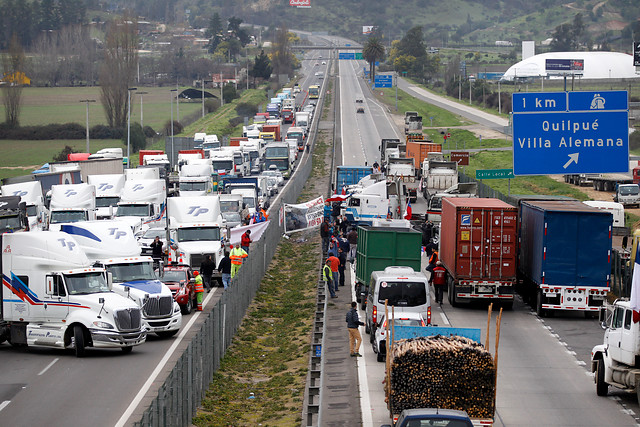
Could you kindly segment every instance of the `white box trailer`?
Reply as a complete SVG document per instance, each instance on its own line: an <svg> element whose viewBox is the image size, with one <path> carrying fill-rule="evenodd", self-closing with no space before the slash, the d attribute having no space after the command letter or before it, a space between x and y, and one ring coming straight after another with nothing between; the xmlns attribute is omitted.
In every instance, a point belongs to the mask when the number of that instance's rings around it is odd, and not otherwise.
<svg viewBox="0 0 640 427"><path fill-rule="evenodd" d="M67 233L48 231L4 234L2 238L2 261L0 270L6 279L2 288L2 320L0 324L0 342L8 341L13 345L41 346L74 349L78 357L84 356L86 347L105 348L119 348L128 353L135 346L145 342L146 333L142 326L140 308L131 300L111 291L112 286L108 276L103 268L94 267L79 244Z"/></svg>

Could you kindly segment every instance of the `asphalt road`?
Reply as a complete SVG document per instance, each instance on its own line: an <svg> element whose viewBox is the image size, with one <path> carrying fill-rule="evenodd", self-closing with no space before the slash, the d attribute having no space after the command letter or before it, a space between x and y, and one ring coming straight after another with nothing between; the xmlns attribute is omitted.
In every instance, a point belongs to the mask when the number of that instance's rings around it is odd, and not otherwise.
<svg viewBox="0 0 640 427"><path fill-rule="evenodd" d="M610 390L612 398L596 397L592 375L588 371L591 348L602 341L603 333L597 321L572 313L560 313L553 318L541 319L517 296L513 310L503 312L498 353L497 409L495 419L495 426L535 425L540 426L609 426L638 425L632 411L639 412L635 396ZM386 112L370 95L363 79L355 77L362 70L363 62L342 60L340 64L340 95L342 111L342 133L344 164L364 164L379 156L377 149L381 138L399 134ZM358 366L363 426L377 426L390 423L383 392L384 364L377 362L367 335L361 327L364 342L361 351L365 356L357 360ZM433 322L441 326L448 326L481 328L483 338L486 334L487 316L487 304L452 308L445 299L443 306L433 308ZM501 130L507 123L504 119L471 109L434 96L401 80L400 87L408 92L495 130ZM355 114L355 99L363 94L365 114ZM490 349L494 353L496 310L491 321ZM364 319L364 312L360 311L360 317Z"/></svg>

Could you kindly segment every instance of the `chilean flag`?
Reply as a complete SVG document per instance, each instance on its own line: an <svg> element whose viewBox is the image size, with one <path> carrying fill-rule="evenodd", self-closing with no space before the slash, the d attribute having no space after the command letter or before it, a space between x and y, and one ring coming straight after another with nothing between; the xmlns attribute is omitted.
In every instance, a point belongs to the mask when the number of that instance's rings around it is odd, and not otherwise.
<svg viewBox="0 0 640 427"><path fill-rule="evenodd" d="M630 303L630 306L633 311L633 320L636 324L640 319L640 243L637 247L635 258L634 265L632 280Z"/></svg>
<svg viewBox="0 0 640 427"><path fill-rule="evenodd" d="M412 210L410 202L410 200L407 205L404 217L404 219L411 220L412 216Z"/></svg>

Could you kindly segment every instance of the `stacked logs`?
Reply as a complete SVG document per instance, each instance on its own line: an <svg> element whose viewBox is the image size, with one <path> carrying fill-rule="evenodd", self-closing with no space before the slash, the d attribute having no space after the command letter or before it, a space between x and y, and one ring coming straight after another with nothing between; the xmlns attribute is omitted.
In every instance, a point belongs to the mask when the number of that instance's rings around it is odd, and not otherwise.
<svg viewBox="0 0 640 427"><path fill-rule="evenodd" d="M496 373L492 356L482 345L466 338L457 336L449 337L439 335L432 337L424 337L397 341L392 348L390 403L392 413L399 414L403 409L422 408L439 408L465 410L471 418L493 418L494 412L495 377Z"/></svg>

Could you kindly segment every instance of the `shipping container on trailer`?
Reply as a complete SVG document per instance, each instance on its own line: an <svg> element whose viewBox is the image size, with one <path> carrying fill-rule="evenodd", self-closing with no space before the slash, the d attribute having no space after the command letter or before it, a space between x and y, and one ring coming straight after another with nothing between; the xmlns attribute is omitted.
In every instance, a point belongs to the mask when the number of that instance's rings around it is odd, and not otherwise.
<svg viewBox="0 0 640 427"><path fill-rule="evenodd" d="M522 283L523 295L530 300L540 316L544 316L551 310L582 311L586 313L597 313L603 305L610 287L613 218L610 213L586 205L579 201L565 200L556 201L526 201L521 203L519 213L520 237L518 275Z"/></svg>
<svg viewBox="0 0 640 427"><path fill-rule="evenodd" d="M446 198L442 198L442 219L439 257L449 274L448 291L449 302L454 306L462 302L469 302L473 300L499 300L505 308L511 308L513 303L514 287L516 271L517 209L501 200L490 198Z"/></svg>

